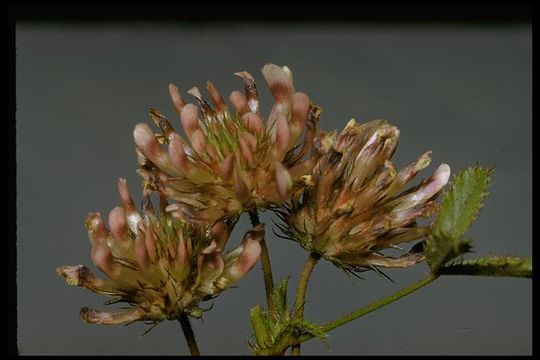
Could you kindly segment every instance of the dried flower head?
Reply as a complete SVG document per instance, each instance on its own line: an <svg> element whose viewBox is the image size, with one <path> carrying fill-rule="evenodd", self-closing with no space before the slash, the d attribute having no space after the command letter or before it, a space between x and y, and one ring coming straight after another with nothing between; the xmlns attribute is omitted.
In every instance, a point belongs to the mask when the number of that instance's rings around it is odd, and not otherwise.
<svg viewBox="0 0 540 360"><path fill-rule="evenodd" d="M161 134L154 134L147 124L138 124L133 132L139 158L139 173L145 178L147 186L178 203L169 206L167 210L192 221L213 221L226 217L233 218L243 212L259 208L266 208L288 201L294 189L303 188L303 176L309 172L315 160L310 155L311 146L316 130L320 109L311 103L307 95L294 89L291 71L286 67L268 64L262 68L262 73L275 100L272 110L265 121L260 113L258 91L253 77L245 71L234 74L243 77L245 92L233 91L229 98L235 110L231 112L214 85L208 81L207 88L214 107L205 100L196 87L188 91L198 101L199 109L193 104L186 104L182 98L177 87L171 84L169 90L174 107L181 120L182 127L189 141L184 140L173 128L170 122L158 110L150 109L150 116L161 129ZM162 149L161 144L167 144L167 150Z"/></svg>
<svg viewBox="0 0 540 360"><path fill-rule="evenodd" d="M450 170L447 164L441 164L431 178L422 181L418 186L405 190L405 186L421 170L428 166L431 160L431 152L427 152L414 162L398 173L390 160L398 144L399 130L384 120L376 120L360 125L352 119L339 135L334 132L318 136L314 144L323 155L314 167L312 174L312 186L304 191L301 197L295 198L278 213L284 223L280 227L287 236L298 241L308 251L318 254L344 268L357 270L381 267L407 267L423 260L423 255L417 251L405 252L402 256L394 257L382 254L382 250L390 248L400 249L399 244L425 238L431 226L417 226L416 219L431 216L438 208L436 197L449 179Z"/></svg>
<svg viewBox="0 0 540 360"><path fill-rule="evenodd" d="M121 178L118 184L122 206L114 208L109 214L108 229L99 213L90 213L85 222L92 246L91 260L109 278L105 279L96 278L88 268L82 265L58 267L57 272L65 277L69 284L83 287L94 292L114 297L107 303L125 302L132 305L128 310L112 313L85 308L81 309L81 317L84 322L104 324L120 324L143 320L158 322L165 319L175 319L184 313L200 318L203 310L199 306L200 302L212 298L242 278L257 263L261 250L259 242L264 236L264 229L261 224L247 232L240 246L228 253L223 251L229 236L231 224L220 221L211 226L191 223L169 216L157 217L149 198L145 196L142 215L136 210L125 181Z"/></svg>

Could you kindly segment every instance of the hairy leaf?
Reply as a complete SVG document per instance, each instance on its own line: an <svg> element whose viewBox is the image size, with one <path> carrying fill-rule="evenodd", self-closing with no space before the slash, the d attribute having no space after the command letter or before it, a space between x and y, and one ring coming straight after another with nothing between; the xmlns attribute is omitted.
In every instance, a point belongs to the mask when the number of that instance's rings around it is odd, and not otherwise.
<svg viewBox="0 0 540 360"><path fill-rule="evenodd" d="M289 277L282 279L274 285L274 287L272 295L272 299L274 304L275 310L276 321L281 322L288 320L289 314L287 303L287 293L288 283Z"/></svg>
<svg viewBox="0 0 540 360"><path fill-rule="evenodd" d="M445 234L435 233L429 236L426 241L426 248L424 251L425 258L434 274L438 274L439 269L445 264L454 259L470 251L471 247L471 241L468 239L461 239L453 238Z"/></svg>
<svg viewBox="0 0 540 360"><path fill-rule="evenodd" d="M435 221L433 233L446 234L454 238L461 238L475 219L480 209L483 205L483 200L487 194L488 182L492 169L481 167L470 167L461 171L453 180L449 190L444 195L438 215Z"/></svg>
<svg viewBox="0 0 540 360"><path fill-rule="evenodd" d="M470 167L463 170L456 176L455 176L449 189L443 196L441 206L432 231L426 242L425 257L433 272L436 273L440 267L449 261L465 253L470 250L470 241L461 239L478 214L487 193L488 183L492 169L481 167Z"/></svg>
<svg viewBox="0 0 540 360"><path fill-rule="evenodd" d="M272 294L275 310L272 315L265 313L259 305L251 309L250 317L256 341L256 344L250 343L250 346L253 352L259 355L282 355L294 342L298 338L303 335L308 334L320 338L323 342L326 338L326 334L322 327L306 320L301 320L293 319L287 305L287 295L288 277L276 283Z"/></svg>
<svg viewBox="0 0 540 360"><path fill-rule="evenodd" d="M258 346L264 346L265 342L268 338L269 334L267 326L267 322L261 308L258 305L250 310L250 318L254 332L254 333Z"/></svg>

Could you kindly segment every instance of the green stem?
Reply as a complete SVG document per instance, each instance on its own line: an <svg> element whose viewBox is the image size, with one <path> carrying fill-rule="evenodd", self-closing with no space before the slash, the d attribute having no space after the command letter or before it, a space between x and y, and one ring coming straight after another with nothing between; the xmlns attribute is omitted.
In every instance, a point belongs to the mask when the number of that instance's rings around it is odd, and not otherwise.
<svg viewBox="0 0 540 360"><path fill-rule="evenodd" d="M269 313L274 313L274 305L272 297L273 291L273 286L274 286L270 260L268 249L264 238L260 242L261 248L261 261L266 294L267 304ZM250 210L249 215L252 226L256 226L260 224L260 220L258 215L257 210Z"/></svg>
<svg viewBox="0 0 540 360"><path fill-rule="evenodd" d="M460 263L444 266L438 270L438 275L460 275L483 276L508 277L513 277L532 278L532 260L529 258L523 258L500 256L496 256L492 257L489 257L466 260Z"/></svg>
<svg viewBox="0 0 540 360"><path fill-rule="evenodd" d="M186 339L190 352L192 356L199 356L200 354L196 340L188 317L186 313L182 313L178 318L181 325L182 330Z"/></svg>
<svg viewBox="0 0 540 360"><path fill-rule="evenodd" d="M311 253L306 261L303 269L300 276L294 305L293 310L292 317L298 319L303 319L304 307L307 290L308 283L313 270L318 261L321 256ZM291 355L296 356L300 356L300 343L299 343L292 346Z"/></svg>
<svg viewBox="0 0 540 360"><path fill-rule="evenodd" d="M299 342L298 344L292 345L291 351L291 355L294 356L300 356L301 354L301 345Z"/></svg>
<svg viewBox="0 0 540 360"><path fill-rule="evenodd" d="M326 332L330 331L338 327L348 323L389 304L400 299L425 286L434 281L437 277L433 275L429 275L429 276L406 288L402 289L391 295L343 316L322 326L322 330ZM299 343L304 342L314 337L312 334L306 334L299 338Z"/></svg>

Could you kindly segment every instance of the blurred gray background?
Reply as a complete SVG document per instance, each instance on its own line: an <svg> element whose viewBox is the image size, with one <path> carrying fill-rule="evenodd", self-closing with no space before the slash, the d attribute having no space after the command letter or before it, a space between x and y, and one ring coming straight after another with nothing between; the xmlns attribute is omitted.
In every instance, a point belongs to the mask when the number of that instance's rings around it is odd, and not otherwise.
<svg viewBox="0 0 540 360"><path fill-rule="evenodd" d="M350 117L362 122L386 117L401 130L400 144L393 160L400 168L431 148L434 161L421 177L428 177L439 163L447 162L454 171L469 165L495 166L490 197L469 234L475 241L476 255L504 254L531 257L532 197L531 28L525 25L497 26L432 25L428 26L369 25L285 25L177 24L84 25L23 23L16 26L17 163L18 343L20 354L189 354L177 322L164 322L142 338L146 324L116 327L83 324L78 317L80 306L103 308L103 297L69 285L54 272L57 266L67 264L90 264L90 247L83 221L89 211L107 212L119 203L116 187L117 178L125 176L138 202L140 198L132 131L136 123L148 120L147 109L154 106L175 120L166 88L173 81L184 91L195 85L204 88L206 80L212 80L224 95L242 87L241 80L231 74L246 69L257 79L264 109L268 110L272 101L259 71L267 61L291 67L297 89L308 93L324 110L320 124L323 129L343 128ZM445 277L396 303L331 332L327 346L315 339L303 345L303 354L532 354L532 288L530 280L459 277ZM412 269L387 271L396 285L374 273L364 273L364 280L352 279L323 261L314 271L306 307L306 318L321 324L417 281L429 271L424 263ZM250 337L249 308L265 301L259 264L236 288L225 292L214 301L214 309L193 324L203 354L249 354L246 340ZM274 237L271 231L269 213L261 215L266 224L275 279L291 275L289 291L291 298L306 254L294 243ZM248 225L248 218L241 218L230 245L238 242Z"/></svg>

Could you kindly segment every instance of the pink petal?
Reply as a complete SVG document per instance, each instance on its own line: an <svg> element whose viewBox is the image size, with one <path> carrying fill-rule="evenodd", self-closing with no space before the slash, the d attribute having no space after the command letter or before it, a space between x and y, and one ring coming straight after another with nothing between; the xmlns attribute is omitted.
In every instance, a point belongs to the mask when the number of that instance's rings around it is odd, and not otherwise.
<svg viewBox="0 0 540 360"><path fill-rule="evenodd" d="M181 120L182 126L186 135L191 139L192 133L199 130L198 119L198 109L195 105L191 104L186 104L183 108L181 112Z"/></svg>
<svg viewBox="0 0 540 360"><path fill-rule="evenodd" d="M193 148L197 154L202 155L204 154L206 145L206 140L201 130L197 130L192 133L191 138L191 143Z"/></svg>
<svg viewBox="0 0 540 360"><path fill-rule="evenodd" d="M293 95L292 100L292 119L289 125L291 129L291 139L295 142L300 135L304 129L306 125L308 114L310 106L310 101L309 97L305 93L298 92Z"/></svg>
<svg viewBox="0 0 540 360"><path fill-rule="evenodd" d="M142 151L145 156L155 163L160 163L159 159L162 155L162 151L160 146L157 140L148 125L144 123L136 124L133 134L135 142L140 150Z"/></svg>
<svg viewBox="0 0 540 360"><path fill-rule="evenodd" d="M235 158L233 153L229 153L223 162L221 166L220 174L223 180L227 180L226 181L230 179L232 175L234 170L234 166Z"/></svg>
<svg viewBox="0 0 540 360"><path fill-rule="evenodd" d="M294 92L294 87L291 79L289 75L283 68L278 66L274 64L267 64L262 68L262 73L273 96L277 102L290 102L292 96Z"/></svg>
<svg viewBox="0 0 540 360"><path fill-rule="evenodd" d="M276 133L275 148L277 159L281 160L288 148L290 137L290 133L289 126L286 119L283 115L278 115L276 123Z"/></svg>
<svg viewBox="0 0 540 360"><path fill-rule="evenodd" d="M254 163L254 159L252 151L250 148L250 146L246 140L242 138L239 138L240 153L242 157L243 160L251 167L253 167Z"/></svg>
<svg viewBox="0 0 540 360"><path fill-rule="evenodd" d="M132 243L129 238L127 221L125 211L122 207L115 207L110 211L108 219L109 226L111 231L114 242L123 247L128 246Z"/></svg>
<svg viewBox="0 0 540 360"><path fill-rule="evenodd" d="M275 162L274 166L275 168L276 184L276 188L278 193L282 198L286 198L290 190L292 189L293 183L289 173L285 167L279 162Z"/></svg>
<svg viewBox="0 0 540 360"><path fill-rule="evenodd" d="M116 264L114 261L113 256L107 244L96 244L92 249L91 258L92 262L105 274L111 279L115 279L117 274L116 271Z"/></svg>
<svg viewBox="0 0 540 360"><path fill-rule="evenodd" d="M181 115L182 110L185 105L185 103L180 94L178 87L171 83L168 87L169 92L173 105L178 116L182 116Z"/></svg>
<svg viewBox="0 0 540 360"><path fill-rule="evenodd" d="M141 221L141 217L137 211L134 203L129 193L126 180L121 177L118 182L118 189L123 207L127 217L127 222L130 229L133 233L137 234L137 224Z"/></svg>
<svg viewBox="0 0 540 360"><path fill-rule="evenodd" d="M392 205L396 205L394 210L400 210L412 207L425 202L441 191L443 187L447 184L451 173L450 168L447 164L441 164L430 179L413 193L402 196L391 202Z"/></svg>
<svg viewBox="0 0 540 360"><path fill-rule="evenodd" d="M184 144L180 136L177 135L172 137L170 141L168 151L170 160L175 167L182 172L187 173L190 168L188 159L184 148Z"/></svg>
<svg viewBox="0 0 540 360"><path fill-rule="evenodd" d="M83 322L87 323L91 323L109 325L129 324L137 321L141 320L150 319L148 317L142 309L138 307L133 307L127 310L119 312L112 313L99 311L100 310L90 309L85 307L80 310L80 317Z"/></svg>
<svg viewBox="0 0 540 360"><path fill-rule="evenodd" d="M262 119L257 115L251 112L250 112L243 114L243 119L246 126L248 130L249 131L254 134L258 134L262 131L264 130L264 123Z"/></svg>
<svg viewBox="0 0 540 360"><path fill-rule="evenodd" d="M224 101L219 92L212 82L208 81L207 84L207 89L214 104L217 113L219 114L223 114L227 109L226 105Z"/></svg>
<svg viewBox="0 0 540 360"><path fill-rule="evenodd" d="M75 266L63 266L56 269L57 273L65 278L67 283L70 285L82 287L99 294L114 296L122 295L122 291L116 288L116 283L110 280L96 278L88 267L81 265Z"/></svg>
<svg viewBox="0 0 540 360"><path fill-rule="evenodd" d="M246 98L245 95L238 91L233 91L230 95L229 99L238 114L243 115L249 112L250 110L248 106L248 103Z"/></svg>

